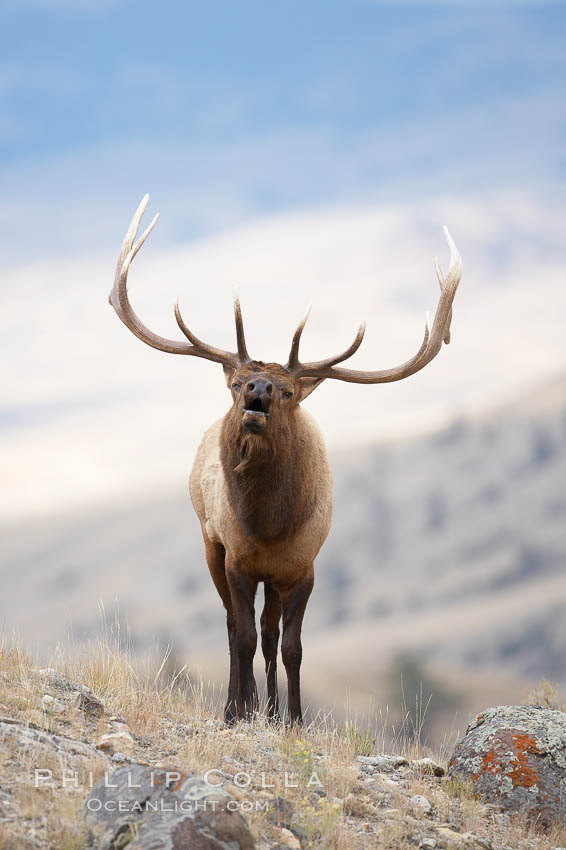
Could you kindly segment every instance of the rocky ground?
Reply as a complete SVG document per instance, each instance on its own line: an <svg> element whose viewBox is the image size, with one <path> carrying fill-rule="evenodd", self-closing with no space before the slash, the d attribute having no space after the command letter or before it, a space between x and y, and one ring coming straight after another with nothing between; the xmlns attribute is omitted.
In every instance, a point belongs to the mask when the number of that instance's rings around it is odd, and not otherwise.
<svg viewBox="0 0 566 850"><path fill-rule="evenodd" d="M22 850L26 848L70 850L103 846L92 841L84 815L84 800L103 777L130 763L203 776L208 770L211 783L220 783L236 802L248 825L256 850L272 848L333 848L337 850L435 848L548 850L566 846L566 834L557 828L544 835L526 827L519 815L508 815L473 798L470 783L444 775L447 760L399 737L393 755L381 754L384 729L369 733L351 724L337 726L324 716L299 731L269 724L262 718L227 729L222 722L218 698L186 684L181 673L135 669L117 649L100 646L73 659L56 658L53 666L42 670L14 646L0 651L0 850Z"/></svg>

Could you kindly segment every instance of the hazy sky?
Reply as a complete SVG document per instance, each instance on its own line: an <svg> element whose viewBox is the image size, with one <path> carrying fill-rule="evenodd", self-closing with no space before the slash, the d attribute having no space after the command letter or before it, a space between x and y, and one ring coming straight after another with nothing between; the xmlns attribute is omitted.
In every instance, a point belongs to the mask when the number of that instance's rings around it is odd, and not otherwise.
<svg viewBox="0 0 566 850"><path fill-rule="evenodd" d="M526 192L563 192L566 91L566 8L563 2L373 2L366 0L275 0L271 2L147 2L139 0L3 0L0 11L0 256L4 265L24 259L75 254L114 247L124 221L142 193L151 190L160 209L168 212L160 226L161 244L184 241L268 212L348 201L415 198L441 193L481 195L497 186L512 186Z"/></svg>
<svg viewBox="0 0 566 850"><path fill-rule="evenodd" d="M316 359L346 346L361 318L368 318L368 335L356 364L363 368L387 367L411 355L420 342L425 308L433 309L438 292L431 261L435 251L447 262L441 227L447 223L464 257L465 274L454 315L453 342L425 372L402 384L379 388L322 386L309 402L332 445L349 445L413 430L503 398L564 367L565 256L566 7L559 2L373 2L369 0L202 3L77 0L3 0L0 10L0 330L6 368L0 410L3 445L4 509L11 514L48 510L187 474L200 433L228 405L226 391L214 366L152 352L128 334L106 304L119 243L139 199L148 190L163 217L132 272L132 298L148 325L173 336L172 303L177 293L197 333L226 348L233 345L230 312L231 285L239 287L255 356L284 358L294 325L311 298L315 306L305 340L306 354Z"/></svg>

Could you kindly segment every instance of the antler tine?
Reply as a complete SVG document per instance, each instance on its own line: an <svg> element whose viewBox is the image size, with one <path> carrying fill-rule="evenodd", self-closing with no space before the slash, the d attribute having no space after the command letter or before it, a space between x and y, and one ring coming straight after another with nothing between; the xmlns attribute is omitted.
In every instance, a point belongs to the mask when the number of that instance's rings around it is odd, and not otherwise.
<svg viewBox="0 0 566 850"><path fill-rule="evenodd" d="M332 359L316 363L300 364L295 374L299 377L333 378L349 382L368 384L396 381L415 373L428 364L440 350L442 343L450 341L450 326L452 315L452 303L463 272L462 259L446 226L444 230L451 254L449 269L445 280L435 259L435 266L441 289L441 293L431 331L426 322L424 339L417 353L404 363L391 369L375 371L366 371L342 368L335 368L330 364ZM361 327L353 346L338 359L334 358L334 363L338 363L356 350L363 337L363 331Z"/></svg>
<svg viewBox="0 0 566 850"><path fill-rule="evenodd" d="M463 272L463 265L461 256L446 226L443 228L451 253L449 268L444 286L449 286L453 291L445 327L444 340L446 344L450 344L451 334L450 328L452 317L452 300L454 296ZM440 268L438 265L438 270L441 276Z"/></svg>
<svg viewBox="0 0 566 850"><path fill-rule="evenodd" d="M435 254L434 259L435 269L441 292L442 292L445 283L440 266L438 260L437 256ZM452 315L452 311L451 309L448 321L448 326L445 331L443 339L445 344L449 344L451 339L450 326Z"/></svg>
<svg viewBox="0 0 566 850"><path fill-rule="evenodd" d="M299 365L299 350L301 337L312 308L312 304L309 304L302 319L300 321L293 336L288 361L285 368L292 373Z"/></svg>
<svg viewBox="0 0 566 850"><path fill-rule="evenodd" d="M361 344L365 335L366 325L364 320L360 325L353 341L349 347L343 352L337 355L319 361L303 364L297 362L294 372L299 376L303 376L307 373L314 376L315 372L326 370L348 359L357 351Z"/></svg>
<svg viewBox="0 0 566 850"><path fill-rule="evenodd" d="M140 224L149 202L149 194L146 193L143 197L131 221L123 243L122 250L129 244L128 253L138 232Z"/></svg>
<svg viewBox="0 0 566 850"><path fill-rule="evenodd" d="M438 259L435 253L434 258L435 269L437 277L441 292L442 292L445 283Z"/></svg>
<svg viewBox="0 0 566 850"><path fill-rule="evenodd" d="M129 264L133 260L144 243L153 229L159 217L159 213L156 213L154 217L146 229L142 234L138 240L128 256Z"/></svg>
<svg viewBox="0 0 566 850"><path fill-rule="evenodd" d="M133 217L120 250L114 283L109 300L122 322L142 341L156 349L171 353L197 356L235 368L241 363L237 354L219 349L202 342L192 334L185 324L180 314L178 304L175 305L175 315L179 326L190 342L184 342L165 338L153 332L142 323L129 302L127 287L127 282L130 265L154 227L158 217L157 214L135 244L134 243L141 221L149 200L149 195L145 194Z"/></svg>
<svg viewBox="0 0 566 850"><path fill-rule="evenodd" d="M240 302L237 292L234 289L233 293L234 309L234 313L236 329L238 355L241 363L249 362L251 358L248 353L245 338L242 314Z"/></svg>
<svg viewBox="0 0 566 850"><path fill-rule="evenodd" d="M174 313L178 327L191 343L194 347L200 348L206 345L197 337L192 332L185 323L180 312L179 303L178 299L177 299L174 306Z"/></svg>
<svg viewBox="0 0 566 850"><path fill-rule="evenodd" d="M145 194L137 208L131 221L121 246L116 271L114 283L113 287L109 296L109 302L117 311L118 307L118 286L120 274L132 248L133 243L138 231L140 223L149 202L149 195ZM144 241L148 234L144 234Z"/></svg>

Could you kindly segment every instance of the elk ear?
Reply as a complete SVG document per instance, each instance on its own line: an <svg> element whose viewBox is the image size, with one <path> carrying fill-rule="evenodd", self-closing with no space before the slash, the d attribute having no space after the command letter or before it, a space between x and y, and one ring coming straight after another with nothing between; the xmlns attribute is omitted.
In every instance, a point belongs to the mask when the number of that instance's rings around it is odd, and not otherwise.
<svg viewBox="0 0 566 850"><path fill-rule="evenodd" d="M298 383L300 387L300 397L299 401L301 402L307 397L323 382L324 378L299 378Z"/></svg>
<svg viewBox="0 0 566 850"><path fill-rule="evenodd" d="M232 381L234 374L235 370L231 367L227 365L223 365L223 369L225 377L226 383L229 389L231 389Z"/></svg>

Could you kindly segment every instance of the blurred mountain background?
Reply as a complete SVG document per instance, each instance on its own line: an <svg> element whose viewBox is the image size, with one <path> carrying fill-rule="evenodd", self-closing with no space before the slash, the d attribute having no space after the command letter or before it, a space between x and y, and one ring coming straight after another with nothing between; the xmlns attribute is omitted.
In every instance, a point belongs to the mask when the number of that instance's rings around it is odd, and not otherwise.
<svg viewBox="0 0 566 850"><path fill-rule="evenodd" d="M479 709L489 693L496 700L528 694L528 684L547 676L558 687L566 685L564 565L566 561L566 380L564 375L505 406L477 418L462 418L423 436L333 454L336 522L317 562L316 585L305 622L305 687L311 708L367 714L371 704L385 712L388 701L405 700L410 708L424 686L430 721L448 714L464 723L468 712ZM93 509L63 512L41 519L18 521L3 527L4 626L44 650L70 638L77 642L99 635L102 622L92 600L104 600L106 622L119 620L135 651L171 646L174 658L207 679L222 679L225 636L224 614L205 565L199 526L186 494L174 488Z"/></svg>
<svg viewBox="0 0 566 850"><path fill-rule="evenodd" d="M132 304L148 326L166 336L178 335L172 308L177 295L187 324L203 339L228 349L234 345L231 287L240 292L251 355L285 362L293 331L309 300L314 305L301 352L316 360L348 345L361 319L369 321L366 339L351 365L372 370L405 361L421 344L425 313L439 298L432 255L448 265L441 225L447 224L464 259L464 277L453 308L452 341L428 368L406 381L371 388L326 381L306 402L327 439L336 480L333 530L318 559L316 586L305 620L304 690L311 709L363 715L379 709L394 718L427 704L427 732L437 739L487 703L518 702L544 679L566 688L566 370L566 165L566 8L554 0L367 0L195 3L118 0L8 0L0 5L0 343L3 365L0 401L0 629L48 658L58 641L96 638L115 619L140 654L155 644L207 681L225 681L227 659L223 612L205 567L200 536L185 484L202 431L226 411L228 396L219 368L194 358L171 357L146 348L123 327L107 303L120 242L140 198L147 190L163 217L129 273Z"/></svg>

